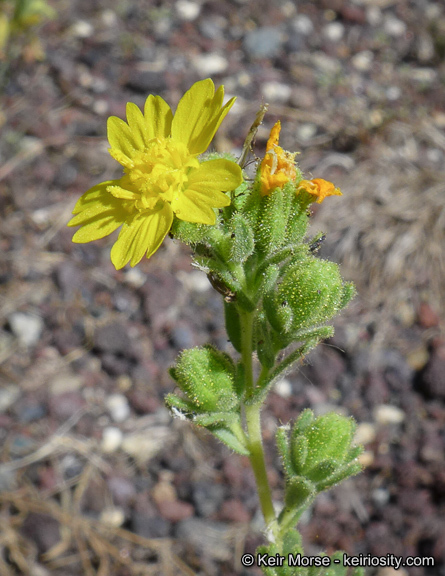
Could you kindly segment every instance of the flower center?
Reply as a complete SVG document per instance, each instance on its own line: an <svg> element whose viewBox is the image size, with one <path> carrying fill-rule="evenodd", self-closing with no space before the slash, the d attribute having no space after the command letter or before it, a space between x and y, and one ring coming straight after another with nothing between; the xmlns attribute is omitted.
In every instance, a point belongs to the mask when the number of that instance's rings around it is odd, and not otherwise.
<svg viewBox="0 0 445 576"><path fill-rule="evenodd" d="M159 199L170 203L178 199L181 192L186 189L190 170L199 167L199 162L196 157L190 154L185 144L166 138L154 138L144 150L134 152L131 164L124 169L133 188L137 190L140 196L135 202L135 207L141 211L155 207Z"/></svg>

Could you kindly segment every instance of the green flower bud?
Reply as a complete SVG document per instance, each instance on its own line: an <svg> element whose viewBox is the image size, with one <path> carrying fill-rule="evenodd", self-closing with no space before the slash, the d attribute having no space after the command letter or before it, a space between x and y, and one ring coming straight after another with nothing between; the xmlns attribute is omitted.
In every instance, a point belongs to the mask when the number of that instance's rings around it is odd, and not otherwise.
<svg viewBox="0 0 445 576"><path fill-rule="evenodd" d="M268 294L264 300L264 307L270 323L277 332L293 333L300 329L319 324L328 320L338 312L342 306L344 299L344 289L338 266L334 263L309 256L306 256L298 262L288 266L280 283L275 291Z"/></svg>
<svg viewBox="0 0 445 576"><path fill-rule="evenodd" d="M360 465L355 460L361 451L359 447L351 446L352 439L355 429L355 423L353 419L335 413L331 413L315 418L312 411L306 409L300 416L293 428L290 440L290 454L291 466L297 477L302 476L317 486L317 491L328 488L343 479L356 473L360 470Z"/></svg>
<svg viewBox="0 0 445 576"><path fill-rule="evenodd" d="M176 366L170 370L170 374L176 381L189 402L197 413L212 412L231 412L239 405L239 400L235 392L234 384L235 378L235 367L230 357L209 345L202 348L195 348L183 351Z"/></svg>

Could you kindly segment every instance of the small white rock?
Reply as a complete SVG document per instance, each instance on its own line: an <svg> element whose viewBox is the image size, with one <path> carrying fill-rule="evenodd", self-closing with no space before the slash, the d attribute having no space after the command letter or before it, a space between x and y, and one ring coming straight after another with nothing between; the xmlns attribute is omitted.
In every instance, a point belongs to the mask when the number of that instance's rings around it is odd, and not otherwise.
<svg viewBox="0 0 445 576"><path fill-rule="evenodd" d="M296 32L306 36L312 33L314 29L313 23L309 17L302 14L295 17L292 23L292 27Z"/></svg>
<svg viewBox="0 0 445 576"><path fill-rule="evenodd" d="M399 99L401 95L401 91L400 87L396 86L389 86L386 90L386 96L389 101L394 101Z"/></svg>
<svg viewBox="0 0 445 576"><path fill-rule="evenodd" d="M195 2L192 2L188 0L178 0L175 6L178 16L183 20L188 21L192 21L196 19L200 13L201 9L201 6Z"/></svg>
<svg viewBox="0 0 445 576"><path fill-rule="evenodd" d="M20 396L20 388L17 386L12 384L0 389L0 413L6 412L14 403Z"/></svg>
<svg viewBox="0 0 445 576"><path fill-rule="evenodd" d="M42 318L36 315L27 313L15 312L8 317L9 323L12 331L22 345L30 347L36 345L42 333L44 325Z"/></svg>
<svg viewBox="0 0 445 576"><path fill-rule="evenodd" d="M112 419L116 422L122 422L127 419L131 412L127 399L124 395L120 394L112 394L106 399L105 403L108 410Z"/></svg>
<svg viewBox="0 0 445 576"><path fill-rule="evenodd" d="M109 105L107 101L103 99L99 99L94 102L93 107L93 111L98 115L103 116L107 114L109 110Z"/></svg>
<svg viewBox="0 0 445 576"><path fill-rule="evenodd" d="M382 425L395 424L401 424L405 419L405 415L404 411L397 407L389 405L380 405L375 408L374 413L374 418L377 423Z"/></svg>
<svg viewBox="0 0 445 576"><path fill-rule="evenodd" d="M357 70L364 71L368 71L371 69L374 57L373 51L368 50L364 50L354 55L352 59L352 64Z"/></svg>
<svg viewBox="0 0 445 576"><path fill-rule="evenodd" d="M125 520L125 514L122 508L118 507L112 507L108 507L103 509L100 515L100 522L110 527L116 528L121 527Z"/></svg>
<svg viewBox="0 0 445 576"><path fill-rule="evenodd" d="M339 22L332 22L324 26L323 33L328 40L335 42L341 40L344 34L345 29L343 24Z"/></svg>
<svg viewBox="0 0 445 576"><path fill-rule="evenodd" d="M135 267L136 268L131 268L125 272L124 281L131 286L135 288L140 288L146 281L146 276L140 269Z"/></svg>
<svg viewBox="0 0 445 576"><path fill-rule="evenodd" d="M354 443L359 444L364 444L364 445L368 444L374 440L376 436L376 429L375 425L371 423L363 422L358 425L354 437Z"/></svg>
<svg viewBox="0 0 445 576"><path fill-rule="evenodd" d="M102 22L108 27L112 27L116 25L118 20L116 14L113 10L109 9L105 9L102 13L101 16Z"/></svg>
<svg viewBox="0 0 445 576"><path fill-rule="evenodd" d="M368 7L366 11L366 15L368 23L372 26L376 26L380 24L382 20L382 14L381 10L378 6L374 6L372 5Z"/></svg>
<svg viewBox="0 0 445 576"><path fill-rule="evenodd" d="M83 378L80 376L71 372L63 372L63 371L58 374L50 381L49 386L50 391L52 395L56 395L74 391L78 390L82 387L83 383Z"/></svg>
<svg viewBox="0 0 445 576"><path fill-rule="evenodd" d="M212 53L204 54L198 56L193 59L193 65L198 72L204 77L210 76L216 74L223 72L228 68L228 60L223 56L215 52Z"/></svg>
<svg viewBox="0 0 445 576"><path fill-rule="evenodd" d="M387 34L395 38L401 37L406 31L406 25L403 21L398 19L391 15L388 15L384 23L384 29Z"/></svg>
<svg viewBox="0 0 445 576"><path fill-rule="evenodd" d="M169 426L153 426L146 430L147 431L138 432L125 436L122 443L122 449L128 454L136 459L141 464L145 464L159 452L164 449L166 444L172 433Z"/></svg>
<svg viewBox="0 0 445 576"><path fill-rule="evenodd" d="M283 104L287 102L291 95L292 90L290 86L286 84L278 82L265 82L262 87L262 93L266 101L274 103L279 103Z"/></svg>
<svg viewBox="0 0 445 576"><path fill-rule="evenodd" d="M305 123L300 125L297 129L297 138L302 141L305 142L309 141L310 139L314 137L317 131L317 128L315 124L309 123Z"/></svg>
<svg viewBox="0 0 445 576"><path fill-rule="evenodd" d="M277 382L274 387L274 391L280 396L283 398L289 398L292 394L292 385L290 381L286 379L282 379Z"/></svg>
<svg viewBox="0 0 445 576"><path fill-rule="evenodd" d="M116 451L121 446L123 438L123 434L121 430L115 427L110 426L103 429L101 448L104 453L112 453Z"/></svg>
<svg viewBox="0 0 445 576"><path fill-rule="evenodd" d="M183 284L186 289L199 293L203 293L208 291L211 286L206 274L203 271L198 270L190 272L180 271L177 274L179 279Z"/></svg>
<svg viewBox="0 0 445 576"><path fill-rule="evenodd" d="M92 36L94 32L94 28L91 23L83 20L79 20L71 26L70 31L71 35L78 38L87 38Z"/></svg>

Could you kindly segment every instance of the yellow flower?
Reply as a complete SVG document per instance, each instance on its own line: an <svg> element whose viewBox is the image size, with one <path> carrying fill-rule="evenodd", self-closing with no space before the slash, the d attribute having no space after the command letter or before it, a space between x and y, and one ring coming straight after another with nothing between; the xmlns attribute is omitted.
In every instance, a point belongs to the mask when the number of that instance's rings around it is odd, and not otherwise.
<svg viewBox="0 0 445 576"><path fill-rule="evenodd" d="M302 180L299 184L296 192L304 189L307 192L318 197L316 201L317 203L321 203L326 197L334 195L342 195L340 189L330 182L319 178L311 180Z"/></svg>
<svg viewBox="0 0 445 576"><path fill-rule="evenodd" d="M297 153L291 153L282 149L278 144L281 127L280 121L277 121L272 129L267 143L266 154L262 161L260 168L261 191L261 195L267 195L275 188L282 188L288 182L296 179L295 157Z"/></svg>
<svg viewBox="0 0 445 576"><path fill-rule="evenodd" d="M111 259L117 270L129 263L134 267L146 253L148 259L159 247L171 227L174 216L188 222L212 225L216 220L214 209L228 206L231 200L223 192L235 189L243 182L241 168L234 162L224 159L201 161L196 158L207 149L222 121L234 103L235 97L222 106L225 89L221 86L216 92L212 80L207 79L196 83L185 93L178 105L174 117L169 106L161 97L150 95L145 102L144 113L133 103L128 103L126 109L127 123L116 117L109 117L107 128L111 156L124 167L124 176L118 180L103 182L88 190L78 201L73 211L74 216L67 225L82 227L73 235L73 242L82 243L105 237L122 225L118 238L111 251Z"/></svg>

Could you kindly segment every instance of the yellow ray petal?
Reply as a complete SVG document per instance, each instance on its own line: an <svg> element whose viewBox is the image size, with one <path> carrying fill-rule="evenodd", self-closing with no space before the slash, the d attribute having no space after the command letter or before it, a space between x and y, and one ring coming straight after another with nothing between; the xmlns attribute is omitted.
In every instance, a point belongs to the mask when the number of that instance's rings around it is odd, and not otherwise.
<svg viewBox="0 0 445 576"><path fill-rule="evenodd" d="M124 224L118 238L111 251L111 259L116 269L121 269L130 261L131 266L135 266L141 260L145 253L150 257L159 247L171 227L173 216L170 206L165 203L160 209L142 212L136 214Z"/></svg>
<svg viewBox="0 0 445 576"><path fill-rule="evenodd" d="M159 96L149 95L145 103L144 109L144 113L147 129L147 134L149 139L156 138L165 138L170 135L173 115L169 105Z"/></svg>
<svg viewBox="0 0 445 576"><path fill-rule="evenodd" d="M110 182L104 182L92 188L88 191L79 199L73 212L75 215L68 224L68 226L76 226L80 225L81 227L74 235L72 241L76 243L83 243L103 238L111 233L124 223L131 213L131 206L115 198L110 194L106 190ZM112 184L117 181L111 181Z"/></svg>
<svg viewBox="0 0 445 576"><path fill-rule="evenodd" d="M215 159L207 161L201 163L199 168L189 174L188 185L189 187L204 194L206 190L225 191L235 190L241 184L243 180L241 167L234 162L226 159Z"/></svg>
<svg viewBox="0 0 445 576"><path fill-rule="evenodd" d="M172 124L172 137L186 145L191 154L201 154L206 150L219 126L236 99L233 98L221 109L225 89L221 86L216 92L212 79L207 79L195 83L184 95L178 104Z"/></svg>
<svg viewBox="0 0 445 576"><path fill-rule="evenodd" d="M172 208L176 215L179 219L193 223L198 223L203 224L214 225L216 221L216 217L215 213L201 194L196 193L191 190L185 190L179 197L179 198L172 201Z"/></svg>
<svg viewBox="0 0 445 576"><path fill-rule="evenodd" d="M113 157L124 166L131 167L132 163L131 159L138 147L137 141L134 137L128 124L116 116L112 116L108 118L107 125L107 135Z"/></svg>

